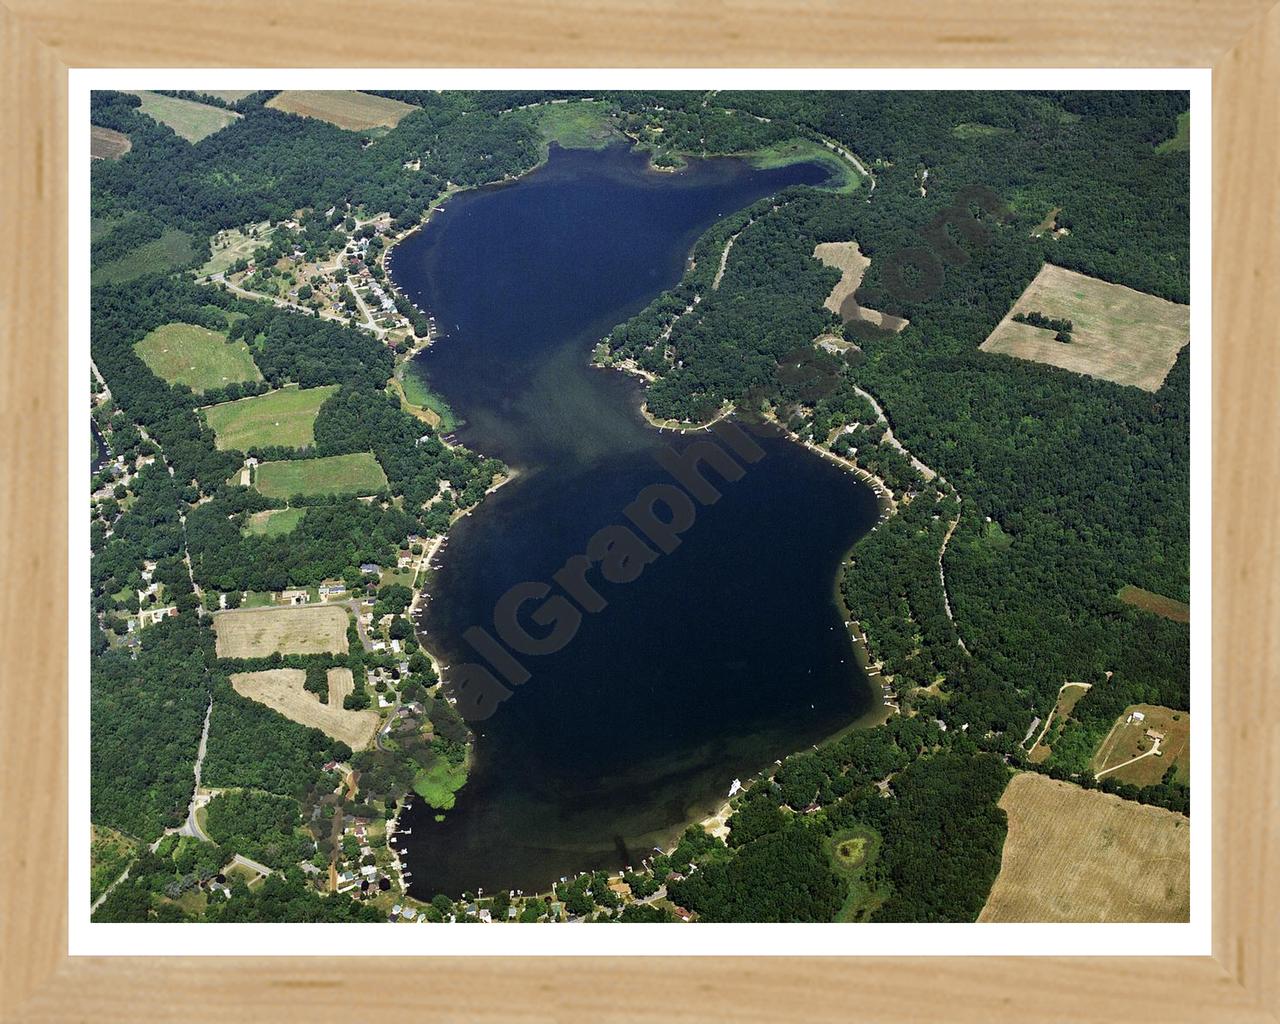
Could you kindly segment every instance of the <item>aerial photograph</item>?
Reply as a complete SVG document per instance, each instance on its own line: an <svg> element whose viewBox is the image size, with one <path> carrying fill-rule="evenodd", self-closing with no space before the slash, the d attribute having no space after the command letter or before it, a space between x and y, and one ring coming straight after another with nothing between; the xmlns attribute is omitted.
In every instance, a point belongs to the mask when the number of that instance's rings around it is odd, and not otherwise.
<svg viewBox="0 0 1280 1024"><path fill-rule="evenodd" d="M91 92L88 290L91 366L73 362L72 399L90 406L89 594L89 707L89 776L71 782L89 795L87 911L91 922L672 923L1188 922L1190 915L1191 586L1190 95L1187 91L445 91L182 90Z"/></svg>

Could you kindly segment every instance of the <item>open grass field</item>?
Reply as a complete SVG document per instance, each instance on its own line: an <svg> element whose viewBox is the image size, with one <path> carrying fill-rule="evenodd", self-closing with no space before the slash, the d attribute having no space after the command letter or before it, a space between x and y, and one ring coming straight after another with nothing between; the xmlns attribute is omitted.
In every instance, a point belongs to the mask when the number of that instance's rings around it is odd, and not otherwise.
<svg viewBox="0 0 1280 1024"><path fill-rule="evenodd" d="M1161 706L1138 704L1126 708L1102 742L1090 765L1095 775L1106 771L1106 776L1138 786L1154 785L1160 782L1170 766L1177 765L1176 779L1184 783L1189 782L1190 742L1190 713ZM1154 749L1154 741L1145 735L1149 730L1163 735L1158 755L1145 756L1131 763L1126 763ZM1127 719L1134 710L1144 714L1144 721L1129 723Z"/></svg>
<svg viewBox="0 0 1280 1024"><path fill-rule="evenodd" d="M144 91L133 92L142 99L141 112L156 121L169 126L181 137L193 143L218 131L241 118L241 114L226 109L192 101Z"/></svg>
<svg viewBox="0 0 1280 1024"><path fill-rule="evenodd" d="M216 613L212 618L216 634L216 653L219 658L250 658L263 657L275 652L286 654L346 653L348 649L347 633L349 616L345 608L338 606L301 606L230 610Z"/></svg>
<svg viewBox="0 0 1280 1024"><path fill-rule="evenodd" d="M231 674L230 679L236 692L269 707L293 721L319 730L357 751L366 747L374 737L380 721L378 714L373 710L351 711L342 709L341 701L322 704L316 695L304 689L305 671L298 669L274 669L265 671ZM334 693L332 675L330 679L330 694Z"/></svg>
<svg viewBox="0 0 1280 1024"><path fill-rule="evenodd" d="M275 537L291 533L306 515L307 507L266 510L250 514L242 531L244 535Z"/></svg>
<svg viewBox="0 0 1280 1024"><path fill-rule="evenodd" d="M1172 621L1184 623L1190 623L1190 608L1189 604L1130 585L1126 585L1116 594L1119 600Z"/></svg>
<svg viewBox="0 0 1280 1024"><path fill-rule="evenodd" d="M295 495L340 494L359 495L373 494L387 487L386 476L372 453L362 452L321 458L271 462L263 463L257 468L255 485L260 492L269 497L287 499Z"/></svg>
<svg viewBox="0 0 1280 1024"><path fill-rule="evenodd" d="M981 345L981 350L1048 364L1075 372L1154 392L1159 389L1182 348L1189 343L1189 307L1046 263L1004 318ZM1014 314L1038 312L1054 319L1069 319L1073 324L1070 343L1057 342L1053 331L1013 321Z"/></svg>
<svg viewBox="0 0 1280 1024"><path fill-rule="evenodd" d="M1190 821L1184 816L1032 773L1019 773L1012 779L999 803L1009 818L1001 870L978 921L983 922L1175 922L1188 920L1190 891L1189 850Z"/></svg>
<svg viewBox="0 0 1280 1024"><path fill-rule="evenodd" d="M267 102L266 106L285 112L322 120L346 130L363 131L379 127L393 129L405 116L420 108L400 101L354 91L324 90L285 90Z"/></svg>
<svg viewBox="0 0 1280 1024"><path fill-rule="evenodd" d="M91 277L91 285L124 283L146 274L159 273L185 266L193 261L196 254L190 233L166 226L160 238L145 243L118 259L102 265L93 270Z"/></svg>
<svg viewBox="0 0 1280 1024"><path fill-rule="evenodd" d="M211 258L199 269L198 274L203 277L224 272L240 259L250 257L256 249L270 243L275 229L266 221L262 223L220 231L211 238Z"/></svg>
<svg viewBox="0 0 1280 1024"><path fill-rule="evenodd" d="M180 383L199 393L231 383L260 380L261 376L245 343L241 339L230 343L224 335L201 326L183 323L169 323L154 329L134 345L134 351L155 374L171 384Z"/></svg>
<svg viewBox="0 0 1280 1024"><path fill-rule="evenodd" d="M277 445L296 448L308 446L314 442L314 423L320 407L337 389L336 384L307 389L290 386L277 389L264 394L203 408L206 420L216 435L216 446L220 449L245 451L251 448Z"/></svg>
<svg viewBox="0 0 1280 1024"><path fill-rule="evenodd" d="M604 103L593 101L553 102L537 107L538 122L544 141L553 142L564 148L600 149L612 142L622 138L611 122L609 107Z"/></svg>
<svg viewBox="0 0 1280 1024"><path fill-rule="evenodd" d="M1175 135L1157 144L1155 148L1157 153L1164 154L1173 152L1188 151L1190 147L1190 111L1178 114Z"/></svg>
<svg viewBox="0 0 1280 1024"><path fill-rule="evenodd" d="M824 307L838 315L847 323L855 320L864 322L883 330L898 332L907 326L908 320L875 311L859 305L853 297L872 261L862 254L857 241L820 243L814 247L813 257L825 265L841 271L842 276L824 302Z"/></svg>
<svg viewBox="0 0 1280 1024"><path fill-rule="evenodd" d="M129 136L117 131L95 125L91 128L91 142L90 153L92 159L117 159L126 153L133 147Z"/></svg>

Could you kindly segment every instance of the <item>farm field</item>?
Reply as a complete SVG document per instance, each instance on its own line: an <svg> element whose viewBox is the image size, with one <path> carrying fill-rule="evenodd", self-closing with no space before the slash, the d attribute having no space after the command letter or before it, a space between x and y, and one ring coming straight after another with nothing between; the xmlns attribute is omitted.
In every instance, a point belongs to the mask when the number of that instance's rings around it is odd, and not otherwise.
<svg viewBox="0 0 1280 1024"><path fill-rule="evenodd" d="M255 250L270 243L275 229L266 221L262 223L220 231L211 240L211 258L198 270L198 276L205 277L224 272L240 259L250 257Z"/></svg>
<svg viewBox="0 0 1280 1024"><path fill-rule="evenodd" d="M1170 598L1127 584L1116 594L1119 600L1172 621L1186 623L1190 623L1190 607L1187 603Z"/></svg>
<svg viewBox="0 0 1280 1024"><path fill-rule="evenodd" d="M183 323L169 323L154 329L134 345L134 351L155 374L171 384L184 384L197 394L229 383L261 380L261 376L245 343L241 339L230 343L224 335L201 326Z"/></svg>
<svg viewBox="0 0 1280 1024"><path fill-rule="evenodd" d="M340 667L334 667L327 670L328 694L328 702L331 707L342 708L345 697L354 692L354 678L350 668Z"/></svg>
<svg viewBox="0 0 1280 1024"><path fill-rule="evenodd" d="M853 298L872 260L862 254L857 241L820 243L814 247L813 257L825 265L840 270L843 276L824 302L824 307L838 315L847 323L854 320L862 321L884 330L899 332L907 326L908 321L902 318L885 314L859 305Z"/></svg>
<svg viewBox="0 0 1280 1024"><path fill-rule="evenodd" d="M206 420L216 435L216 446L220 449L246 451L254 447L279 446L298 448L314 443L314 422L321 406L337 389L336 384L306 389L289 386L251 397L203 408Z"/></svg>
<svg viewBox="0 0 1280 1024"><path fill-rule="evenodd" d="M267 102L266 106L285 112L322 120L346 130L361 131L380 127L388 129L394 128L404 116L420 108L400 101L359 92L331 90L285 90Z"/></svg>
<svg viewBox="0 0 1280 1024"><path fill-rule="evenodd" d="M304 689L305 671L298 669L273 669L256 672L231 674L230 680L237 693L267 706L295 722L316 729L356 750L365 748L375 735L380 721L379 715L373 710L352 711L342 709L341 702L322 704L316 695ZM334 693L332 671L330 677L330 694Z"/></svg>
<svg viewBox="0 0 1280 1024"><path fill-rule="evenodd" d="M196 254L190 233L166 226L160 238L147 242L118 259L94 269L91 275L91 285L124 283L149 273L159 273L187 265L193 260Z"/></svg>
<svg viewBox="0 0 1280 1024"><path fill-rule="evenodd" d="M363 452L321 458L292 460L262 463L256 470L255 486L265 496L285 499L298 495L335 494L366 495L375 493L388 486L385 474L372 453Z"/></svg>
<svg viewBox="0 0 1280 1024"><path fill-rule="evenodd" d="M1012 779L998 805L1008 814L1008 831L1000 872L978 921L984 922L1176 922L1190 919L1189 820L1176 813L1032 773L1019 773Z"/></svg>
<svg viewBox="0 0 1280 1024"><path fill-rule="evenodd" d="M219 658L252 658L268 656L272 653L295 654L344 653L348 650L348 614L345 608L336 606L302 606L293 607L274 607L217 612L212 618L216 634L216 653Z"/></svg>
<svg viewBox="0 0 1280 1024"><path fill-rule="evenodd" d="M136 91L132 93L142 99L141 112L156 121L169 126L181 137L193 143L218 131L242 117L239 113L210 105L144 91Z"/></svg>
<svg viewBox="0 0 1280 1024"><path fill-rule="evenodd" d="M91 128L91 139L90 154L92 159L117 159L129 151L132 147L132 142L128 136L120 132L107 128L94 125Z"/></svg>
<svg viewBox="0 0 1280 1024"><path fill-rule="evenodd" d="M1190 713L1156 705L1136 704L1125 709L1099 747L1090 766L1096 776L1104 771L1108 777L1139 786L1153 785L1160 782L1170 766L1177 765L1176 780L1185 783L1189 781L1190 737ZM1153 749L1154 743L1146 734L1149 730L1163 735L1160 745L1160 754L1143 757L1129 765L1124 763ZM1128 722L1130 716L1135 710L1145 715L1141 722Z"/></svg>
<svg viewBox="0 0 1280 1024"><path fill-rule="evenodd" d="M1159 389L1176 360L1178 352L1189 343L1189 307L1071 271L1047 263L980 347L983 350L1041 363L1153 392ZM1053 331L1013 321L1014 314L1038 312L1054 319L1069 319L1073 325L1070 343L1057 342Z"/></svg>
<svg viewBox="0 0 1280 1024"><path fill-rule="evenodd" d="M244 535L275 537L291 533L305 516L308 509L304 507L267 510L250 514L242 531Z"/></svg>

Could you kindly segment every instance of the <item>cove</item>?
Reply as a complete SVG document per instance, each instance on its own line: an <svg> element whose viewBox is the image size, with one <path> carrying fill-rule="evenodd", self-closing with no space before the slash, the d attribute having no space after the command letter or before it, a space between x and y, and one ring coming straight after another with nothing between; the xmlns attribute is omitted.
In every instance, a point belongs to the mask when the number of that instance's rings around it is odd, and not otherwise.
<svg viewBox="0 0 1280 1024"><path fill-rule="evenodd" d="M764 455L733 483L708 474L723 497L702 508L677 549L654 560L633 583L597 585L608 607L585 617L570 645L555 654L521 658L531 677L487 719L477 723L472 775L443 821L419 798L402 815L402 856L415 897L515 888L534 893L577 871L633 865L723 802L730 785L848 726L879 703L860 669L833 595L840 559L878 517L874 493L854 477L775 433L752 432ZM641 417L639 381L588 363L595 341L679 280L693 242L715 221L789 185L822 183L827 171L813 163L761 170L734 159L695 161L676 175L651 171L644 155L619 146L596 152L553 149L546 165L513 183L460 194L394 249L390 269L397 287L435 317L442 336L411 366L459 415L458 441L515 467L517 476L451 529L418 619L417 628L446 666L481 660L461 638L474 625L492 629L497 599L518 582L547 580L601 528L623 520L623 511L645 487L671 481L656 456L712 435L658 432Z"/></svg>

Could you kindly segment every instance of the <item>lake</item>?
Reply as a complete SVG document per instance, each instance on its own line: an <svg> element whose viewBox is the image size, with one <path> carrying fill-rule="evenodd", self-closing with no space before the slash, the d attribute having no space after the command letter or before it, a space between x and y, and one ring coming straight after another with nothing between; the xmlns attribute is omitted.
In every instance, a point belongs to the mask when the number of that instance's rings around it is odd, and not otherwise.
<svg viewBox="0 0 1280 1024"><path fill-rule="evenodd" d="M608 607L585 617L573 641L557 653L520 659L532 676L488 718L477 723L473 774L444 820L418 798L402 817L404 861L415 897L510 888L538 891L581 870L632 865L722 803L731 785L849 725L880 704L859 667L833 598L840 558L877 519L876 496L852 476L777 434L752 434L765 453L736 483L715 482L724 497L700 510L678 548L652 562L635 582L607 584L592 576ZM446 665L481 661L461 637L470 626L493 628L495 602L515 583L547 580L601 528L624 521L623 510L648 484L671 482L656 455L711 435L659 433L640 416L640 381L590 366L590 351L600 337L680 279L694 240L717 220L789 185L822 183L827 171L814 163L762 170L733 159L698 161L676 175L649 170L644 155L614 146L602 151L553 151L547 164L516 182L460 194L392 251L392 276L403 292L435 317L442 336L410 368L448 401L460 419L457 440L516 468L518 475L452 528L419 617L418 630Z"/></svg>

